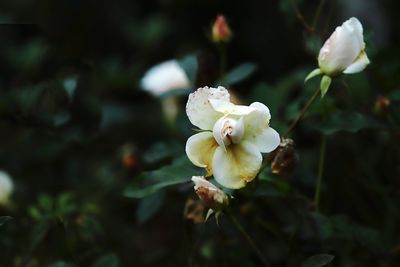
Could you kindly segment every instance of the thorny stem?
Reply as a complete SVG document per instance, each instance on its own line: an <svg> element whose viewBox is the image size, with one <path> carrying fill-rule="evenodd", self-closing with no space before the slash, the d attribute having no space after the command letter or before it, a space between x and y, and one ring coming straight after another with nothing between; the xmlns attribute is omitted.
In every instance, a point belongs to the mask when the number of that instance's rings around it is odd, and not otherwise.
<svg viewBox="0 0 400 267"><path fill-rule="evenodd" d="M231 221L247 241L252 248L257 254L259 258L263 263L265 267L270 267L270 265L266 259L265 258L263 254L259 249L253 240L250 236L242 226L236 219L230 211L227 211L226 213Z"/></svg>
<svg viewBox="0 0 400 267"><path fill-rule="evenodd" d="M284 138L287 137L287 136L293 129L302 118L305 114L313 102L314 102L320 91L320 90L318 87L317 89L308 101L294 121L291 124L283 135Z"/></svg>
<svg viewBox="0 0 400 267"><path fill-rule="evenodd" d="M320 195L321 185L323 175L324 167L325 156L326 144L326 135L323 134L321 140L320 156L319 159L318 174L316 184L315 195L314 199L314 203L316 210L317 212L319 208Z"/></svg>

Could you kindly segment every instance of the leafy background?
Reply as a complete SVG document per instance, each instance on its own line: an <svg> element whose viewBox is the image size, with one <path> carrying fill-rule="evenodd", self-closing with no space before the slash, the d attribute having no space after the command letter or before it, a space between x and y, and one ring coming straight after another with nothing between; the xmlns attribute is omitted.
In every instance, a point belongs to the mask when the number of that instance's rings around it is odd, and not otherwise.
<svg viewBox="0 0 400 267"><path fill-rule="evenodd" d="M188 162L184 153L185 140L194 132L183 110L187 94L179 93L180 112L173 128L164 122L160 100L139 89L139 80L148 68L162 60L178 58L197 86L224 84L245 104L258 100L271 108L273 127L283 133L318 85L318 78L304 85L304 76L315 67L318 49L335 27L351 16L357 16L364 25L367 51L372 63L363 73L336 78L323 102L318 99L293 133L298 160L294 169L281 175L272 175L269 168L263 169L258 179L235 194L230 209L250 235L272 266L295 266L394 267L400 265L400 177L399 130L400 118L399 3L390 0L325 1L313 33L302 24L312 24L320 2L294 0L266 1L177 1L169 0L147 1L45 1L22 0L0 2L0 167L12 175L16 187L10 207L0 207L0 266L261 266L260 260L229 220L223 215L218 227L214 220L199 224L205 209L194 194L189 177L203 173ZM227 47L228 74L223 80L219 75L219 50L210 40L210 25L219 13L225 14L234 33L232 41ZM326 157L319 212L312 203L322 134L327 136ZM376 100L379 94L390 99L390 107L376 109Z"/></svg>

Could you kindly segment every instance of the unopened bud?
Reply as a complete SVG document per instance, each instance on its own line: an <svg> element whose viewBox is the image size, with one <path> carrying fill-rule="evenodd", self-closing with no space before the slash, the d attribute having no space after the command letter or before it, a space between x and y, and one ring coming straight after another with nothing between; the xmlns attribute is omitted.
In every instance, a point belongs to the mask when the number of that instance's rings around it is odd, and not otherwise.
<svg viewBox="0 0 400 267"><path fill-rule="evenodd" d="M206 206L215 211L221 210L229 204L229 198L227 194L226 194L220 189L208 181L202 176L193 176L191 180L195 183L194 189L199 198L203 201Z"/></svg>
<svg viewBox="0 0 400 267"><path fill-rule="evenodd" d="M232 34L224 16L222 15L218 15L212 27L212 38L213 42L218 43L228 43L231 38Z"/></svg>
<svg viewBox="0 0 400 267"><path fill-rule="evenodd" d="M376 98L374 106L374 111L377 113L381 113L387 110L391 103L389 99L381 95Z"/></svg>
<svg viewBox="0 0 400 267"><path fill-rule="evenodd" d="M134 169L138 166L139 162L136 151L136 147L134 144L128 143L129 144L125 144L121 149L121 160L123 167L125 167L127 169Z"/></svg>

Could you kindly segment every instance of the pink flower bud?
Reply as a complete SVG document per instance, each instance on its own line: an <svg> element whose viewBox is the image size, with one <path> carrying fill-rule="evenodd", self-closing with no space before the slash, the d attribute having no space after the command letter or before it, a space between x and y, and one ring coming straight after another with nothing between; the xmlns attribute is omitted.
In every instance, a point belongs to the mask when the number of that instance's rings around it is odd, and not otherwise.
<svg viewBox="0 0 400 267"><path fill-rule="evenodd" d="M231 31L228 25L224 16L222 15L218 15L212 27L212 38L213 42L218 43L225 43L230 41L232 35Z"/></svg>

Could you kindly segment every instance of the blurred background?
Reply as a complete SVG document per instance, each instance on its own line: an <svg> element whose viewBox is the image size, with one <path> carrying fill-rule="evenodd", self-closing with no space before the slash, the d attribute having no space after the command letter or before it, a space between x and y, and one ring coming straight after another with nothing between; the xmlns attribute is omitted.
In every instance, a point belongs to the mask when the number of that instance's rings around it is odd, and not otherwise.
<svg viewBox="0 0 400 267"><path fill-rule="evenodd" d="M335 256L329 266L358 267L400 267L400 129L400 22L398 18L399 2L391 0L319 1L315 0L233 1L204 0L112 1L81 1L19 0L0 2L0 169L9 174L15 186L8 204L0 206L0 266L59 266L262 266L262 262L229 220L222 216L218 227L213 219L203 224L205 208L194 193L189 177L203 173L186 159L184 146L193 129L185 114L187 95L197 87L223 85L229 88L238 103L263 102L271 109L271 126L283 133L318 85L318 78L304 85L304 77L317 66L316 57L321 46L338 25L354 15L363 23L367 54L372 62L363 73L337 77L323 102L318 99L292 134L296 148L284 154L282 166L273 175L270 168L263 169L257 180L235 194L231 209L272 266L300 266L311 256L321 254ZM177 59L191 80L192 88L157 97L141 89L140 81L147 70L156 64L169 59ZM211 27L218 14L225 15L233 36L223 48L226 57L224 75L220 76L222 48L211 41ZM327 135L325 167L319 212L312 204L320 151L321 135ZM173 98L179 113L172 121L165 121L165 99Z"/></svg>

